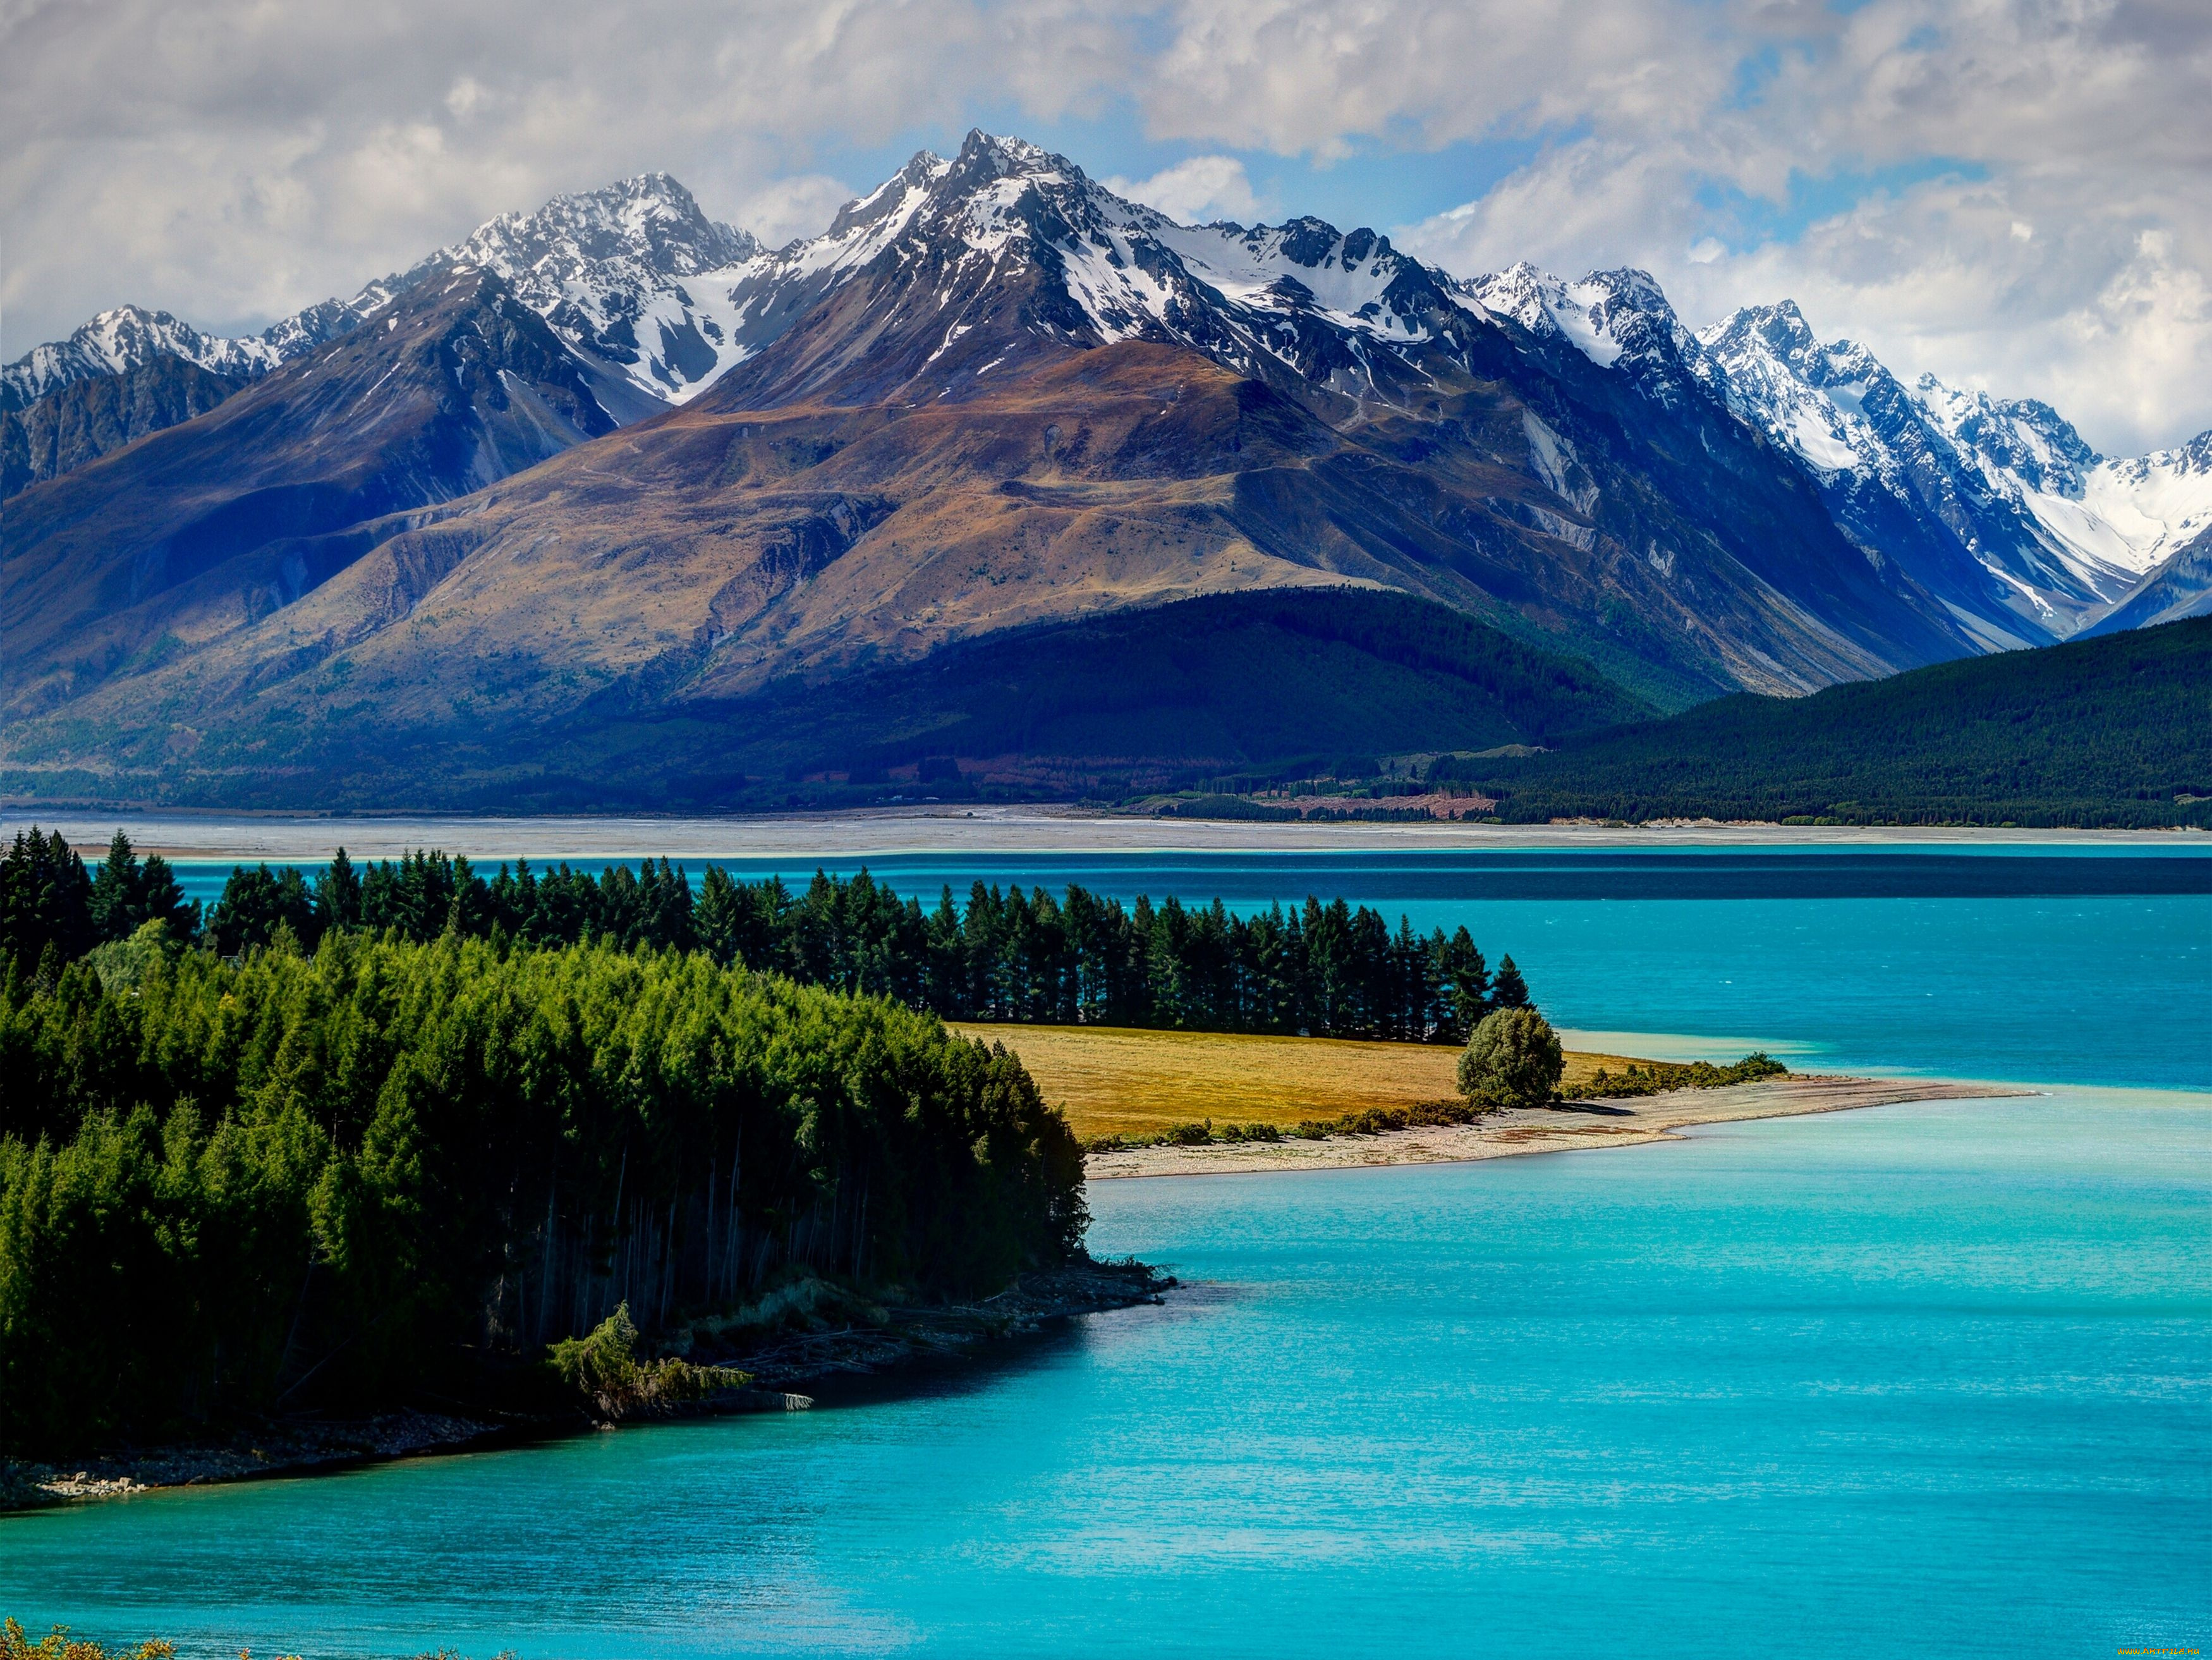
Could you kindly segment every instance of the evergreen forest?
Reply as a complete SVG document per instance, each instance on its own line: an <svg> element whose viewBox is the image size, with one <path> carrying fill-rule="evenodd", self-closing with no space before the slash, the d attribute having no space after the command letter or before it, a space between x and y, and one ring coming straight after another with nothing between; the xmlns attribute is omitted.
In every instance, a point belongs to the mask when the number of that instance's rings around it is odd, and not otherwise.
<svg viewBox="0 0 2212 1660"><path fill-rule="evenodd" d="M1498 817L1519 824L1584 816L1633 822L1698 817L1785 823L2212 828L2212 617L1943 664L1875 681L1843 684L1798 699L1733 695L1663 721L1566 736L1543 751L1442 757L1426 774L1433 785L1469 787L1495 800Z"/></svg>
<svg viewBox="0 0 2212 1660"><path fill-rule="evenodd" d="M1467 934L1422 936L1339 901L1237 918L1225 909L984 886L926 909L862 874L789 888L709 870L697 889L666 860L588 873L502 866L490 877L436 851L358 868L342 854L316 874L241 866L203 912L159 858L139 859L122 835L90 870L58 834L21 833L0 859L0 1454L46 1456L289 1410L364 1410L428 1393L462 1399L528 1374L549 1346L590 1331L623 1304L647 1332L738 1304L793 1270L943 1298L981 1294L1082 1250L1082 1151L1014 1055L948 1032L944 1018L1177 1025L1459 1042L1487 1010L1528 1001L1509 958L1494 976Z"/></svg>

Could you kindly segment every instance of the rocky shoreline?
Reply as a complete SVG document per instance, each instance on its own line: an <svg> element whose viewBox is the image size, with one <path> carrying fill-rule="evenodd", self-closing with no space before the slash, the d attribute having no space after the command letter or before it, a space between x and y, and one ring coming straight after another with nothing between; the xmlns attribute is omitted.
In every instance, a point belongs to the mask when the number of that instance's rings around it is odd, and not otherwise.
<svg viewBox="0 0 2212 1660"><path fill-rule="evenodd" d="M969 1304L875 1306L841 1298L844 1323L804 1316L805 1329L781 1331L758 1343L712 1343L715 1362L739 1366L752 1376L749 1386L637 1414L649 1420L809 1409L814 1402L797 1387L836 1376L887 1372L917 1361L974 1353L980 1345L1038 1331L1050 1321L1158 1301L1173 1279L1134 1262L1079 1263L1026 1274L998 1296ZM360 1419L287 1418L241 1426L224 1440L118 1450L58 1464L0 1463L0 1512L125 1496L164 1488L321 1474L377 1462L544 1440L610 1427L583 1416L444 1412L409 1408Z"/></svg>

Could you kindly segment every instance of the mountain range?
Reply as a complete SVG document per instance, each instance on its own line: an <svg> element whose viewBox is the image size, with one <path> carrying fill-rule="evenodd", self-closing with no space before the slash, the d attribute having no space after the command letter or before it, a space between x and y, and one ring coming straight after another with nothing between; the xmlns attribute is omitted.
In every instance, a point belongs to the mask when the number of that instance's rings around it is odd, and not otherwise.
<svg viewBox="0 0 2212 1660"><path fill-rule="evenodd" d="M803 781L960 775L1091 791L1375 747L1480 747L1670 710L1738 690L1785 694L2212 609L2212 435L2146 459L2104 459L2048 407L1900 381L1850 342L1822 344L1786 301L1692 332L1641 272L1560 281L1526 266L1467 281L1318 220L1189 227L1103 189L1065 157L977 131L952 159L922 154L816 236L769 251L657 174L492 221L461 243L244 341L204 337L162 313L112 312L0 370L0 770L16 794L412 805L757 802ZM1206 666L1207 641L1235 639L1237 675Z"/></svg>

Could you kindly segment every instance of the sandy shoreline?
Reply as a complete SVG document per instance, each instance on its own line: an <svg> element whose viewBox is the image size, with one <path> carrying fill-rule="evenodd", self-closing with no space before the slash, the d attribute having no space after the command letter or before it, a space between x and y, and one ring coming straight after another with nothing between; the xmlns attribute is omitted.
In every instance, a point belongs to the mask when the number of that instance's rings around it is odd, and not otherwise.
<svg viewBox="0 0 2212 1660"><path fill-rule="evenodd" d="M668 855L671 859L860 857L939 854L1352 853L1586 848L1863 847L1897 845L2203 846L2212 837L2175 831L1795 826L1700 823L1612 829L1601 824L1489 825L1466 823L1291 824L1172 819L1104 814L1069 806L936 805L724 818L588 817L500 818L442 815L333 816L96 811L11 805L0 810L0 834L40 824L96 854L119 824L143 851L186 859L319 860L342 842L355 857L385 858L428 845L479 859L526 857L533 860Z"/></svg>
<svg viewBox="0 0 2212 1660"><path fill-rule="evenodd" d="M1086 1176L1093 1180L1208 1174L1237 1174L1465 1161L1656 1141L1687 1126L1814 1114L1910 1102L2033 1096L2033 1090L1984 1083L1794 1074L1787 1077L1709 1090L1681 1090L1644 1098L1500 1113L1477 1124L1420 1128L1365 1136L1334 1136L1323 1140L1160 1146L1093 1154L1086 1160Z"/></svg>

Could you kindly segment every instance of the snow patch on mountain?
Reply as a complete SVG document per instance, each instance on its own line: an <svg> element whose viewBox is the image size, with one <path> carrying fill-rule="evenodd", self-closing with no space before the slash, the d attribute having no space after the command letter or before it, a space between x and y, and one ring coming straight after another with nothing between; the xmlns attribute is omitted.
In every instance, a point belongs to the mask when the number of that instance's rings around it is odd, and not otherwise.
<svg viewBox="0 0 2212 1660"><path fill-rule="evenodd" d="M100 313L63 341L43 344L0 371L0 408L21 408L62 386L94 375L118 374L139 368L157 356L173 355L214 372L253 379L281 362L283 354L269 337L238 339L204 335L167 313L127 306Z"/></svg>
<svg viewBox="0 0 2212 1660"><path fill-rule="evenodd" d="M1267 313L1310 309L1346 329L1366 331L1389 340L1418 341L1430 337L1430 330L1417 318L1407 318L1393 303L1393 291L1419 265L1394 249L1387 238L1364 228L1342 235L1322 220L1305 216L1276 227L1243 228L1231 222L1197 228L1164 223L1152 231L1157 240L1177 254L1185 266L1237 306Z"/></svg>
<svg viewBox="0 0 2212 1660"><path fill-rule="evenodd" d="M1592 272L1577 282L1565 281L1523 261L1504 271L1476 277L1455 284L1462 302L1498 319L1510 319L1538 337L1564 338L1599 367L1633 367L1656 360L1694 365L1701 356L1696 338L1680 321L1656 281L1647 272L1629 268Z"/></svg>
<svg viewBox="0 0 2212 1660"><path fill-rule="evenodd" d="M1821 343L1791 301L1735 312L1698 337L1715 373L1711 385L1736 414L1801 456L1862 542L1882 538L1868 529L1869 490L1888 498L1897 524L1918 524L1926 540L1948 537L2011 593L2011 608L2063 638L2123 600L2156 567L2212 523L2212 434L2179 448L2130 460L2102 458L2047 404L1953 389L1929 374L1906 386L1864 348L1847 340Z"/></svg>

